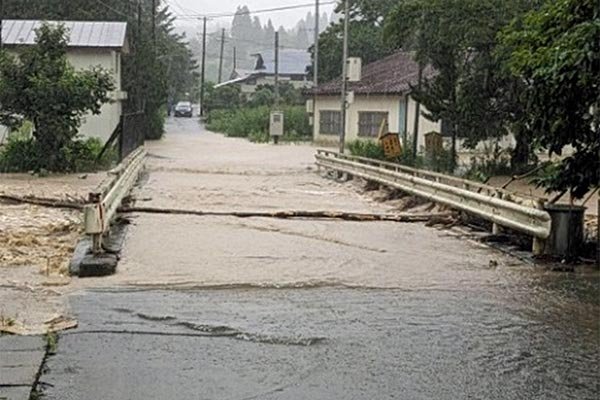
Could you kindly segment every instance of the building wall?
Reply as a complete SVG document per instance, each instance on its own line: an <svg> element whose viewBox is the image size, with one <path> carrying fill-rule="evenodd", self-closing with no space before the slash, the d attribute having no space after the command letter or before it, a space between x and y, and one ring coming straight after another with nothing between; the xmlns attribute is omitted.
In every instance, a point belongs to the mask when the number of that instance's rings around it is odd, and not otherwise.
<svg viewBox="0 0 600 400"><path fill-rule="evenodd" d="M414 99L408 98L408 108L406 108L406 96L383 96L379 95L367 96L362 96L355 96L353 103L349 107L347 113L347 126L346 141L352 141L360 138L369 139L364 137L359 137L359 112L388 112L388 117L389 131L399 133L403 136L405 128L409 139L413 137L415 113L416 109ZM313 117L313 137L316 142L336 142L339 140L337 135L324 135L319 132L321 111L340 111L340 98L337 96L317 96L315 100L316 113ZM421 115L419 122L419 145L425 146L424 134L433 131L440 132L440 124L429 121Z"/></svg>
<svg viewBox="0 0 600 400"><path fill-rule="evenodd" d="M67 55L68 61L77 69L89 69L95 67L101 67L110 73L113 79L115 86L115 90L111 94L112 102L103 105L99 115L93 115L89 113L83 118L79 133L85 137L96 137L100 139L104 142L109 138L117 125L122 112L122 101L126 99L126 93L121 90L121 53L110 49L83 49L69 48ZM18 50L14 50L9 51L14 55L18 55ZM0 126L0 139L5 128Z"/></svg>
<svg viewBox="0 0 600 400"><path fill-rule="evenodd" d="M115 84L115 90L111 95L112 102L103 105L99 115L93 115L90 113L85 116L80 131L81 135L87 137L95 137L99 138L104 142L109 139L119 121L122 111L122 101L126 99L126 94L122 92L121 79L122 69L120 53L109 49L70 49L68 53L69 62L77 69L88 69L99 66L111 73Z"/></svg>

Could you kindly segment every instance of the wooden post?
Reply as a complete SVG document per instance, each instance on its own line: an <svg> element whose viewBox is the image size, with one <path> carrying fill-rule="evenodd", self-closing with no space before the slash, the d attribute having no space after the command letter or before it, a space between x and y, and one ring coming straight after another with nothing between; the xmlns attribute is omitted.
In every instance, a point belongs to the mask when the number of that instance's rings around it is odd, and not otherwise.
<svg viewBox="0 0 600 400"><path fill-rule="evenodd" d="M221 39L220 54L219 64L218 75L218 83L222 83L222 77L223 61L224 53L225 33L225 28L223 28L222 31Z"/></svg>
<svg viewBox="0 0 600 400"><path fill-rule="evenodd" d="M201 78L200 99L201 104L200 105L200 117L204 116L204 105L205 83L205 76L206 66L205 68L206 60L206 37L207 17L203 17L203 36L202 43L203 41L202 50Z"/></svg>

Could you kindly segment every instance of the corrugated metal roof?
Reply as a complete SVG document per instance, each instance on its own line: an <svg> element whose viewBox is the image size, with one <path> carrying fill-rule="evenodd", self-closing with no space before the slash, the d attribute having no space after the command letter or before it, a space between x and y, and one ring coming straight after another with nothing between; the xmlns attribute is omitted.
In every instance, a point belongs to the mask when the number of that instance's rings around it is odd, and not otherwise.
<svg viewBox="0 0 600 400"><path fill-rule="evenodd" d="M5 45L34 45L36 37L35 30L41 26L44 21L50 24L62 24L68 29L69 35L69 40L68 45L71 47L94 47L123 48L125 44L127 23L123 22L105 22L83 21L51 21L29 20L2 20L2 40Z"/></svg>

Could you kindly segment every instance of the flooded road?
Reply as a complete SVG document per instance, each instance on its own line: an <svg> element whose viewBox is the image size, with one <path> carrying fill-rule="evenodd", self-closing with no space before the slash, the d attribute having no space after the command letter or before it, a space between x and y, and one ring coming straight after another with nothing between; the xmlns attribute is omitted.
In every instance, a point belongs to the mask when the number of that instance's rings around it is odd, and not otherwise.
<svg viewBox="0 0 600 400"><path fill-rule="evenodd" d="M386 399L597 399L600 392L600 289L598 272L559 273L544 270L451 234L416 224L306 220L285 221L261 218L203 217L133 214L119 272L110 278L79 280L70 302L81 326L60 336L58 353L49 359L45 393L48 399ZM165 140L150 144L149 176L135 194L140 206L224 211L299 210L390 212L392 207L360 194L352 184L343 184L322 178L313 167L314 148L303 145L278 146L258 145L205 132L192 120L170 120Z"/></svg>

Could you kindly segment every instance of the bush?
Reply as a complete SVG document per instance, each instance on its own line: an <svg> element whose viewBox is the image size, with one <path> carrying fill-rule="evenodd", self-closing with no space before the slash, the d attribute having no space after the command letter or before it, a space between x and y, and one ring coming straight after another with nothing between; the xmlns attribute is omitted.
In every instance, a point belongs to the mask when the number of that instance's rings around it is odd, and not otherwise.
<svg viewBox="0 0 600 400"><path fill-rule="evenodd" d="M351 155L368 158L379 160L386 160L383 148L381 147L379 143L368 140L355 140L347 144L347 147Z"/></svg>
<svg viewBox="0 0 600 400"><path fill-rule="evenodd" d="M443 148L441 150L433 152L427 153L422 161L426 169L433 171L453 174L454 170L456 164L452 158L452 150ZM421 163L417 160L415 164Z"/></svg>
<svg viewBox="0 0 600 400"><path fill-rule="evenodd" d="M147 114L146 126L145 139L150 140L157 140L161 139L164 133L164 127L167 111L166 113L166 108L163 107L159 112Z"/></svg>
<svg viewBox="0 0 600 400"><path fill-rule="evenodd" d="M402 154L397 159L390 159L386 157L383 148L378 142L370 140L355 140L347 144L348 149L352 155L373 159L398 163L402 165L418 168L422 168L427 165L423 156L419 154L415 155L412 150L413 148L411 142L407 142L406 146L403 146Z"/></svg>
<svg viewBox="0 0 600 400"><path fill-rule="evenodd" d="M251 108L243 108L235 110L214 110L209 113L207 121L207 128L212 131L223 133L231 137L246 137L251 138L256 141L268 141L269 137L269 130L270 108L266 106ZM311 137L312 133L304 107L300 106L288 106L283 108L285 124L284 137L281 139L285 141L296 140L305 140Z"/></svg>
<svg viewBox="0 0 600 400"><path fill-rule="evenodd" d="M497 144L492 148L487 146L484 150L484 155L480 157L472 157L469 167L465 175L465 179L475 180L483 182L487 182L490 177L498 175L509 175L513 173L510 164L510 150L502 150Z"/></svg>
<svg viewBox="0 0 600 400"><path fill-rule="evenodd" d="M38 161L42 156L39 146L36 146L34 138L27 138L9 137L5 147L0 149L0 172L25 172L39 169L38 166Z"/></svg>
<svg viewBox="0 0 600 400"><path fill-rule="evenodd" d="M91 138L84 140L76 140L72 141L66 146L60 149L60 152L57 157L60 161L61 169L57 172L69 172L73 173L82 172L91 172L110 167L116 159L116 152L112 151L106 152L101 159L97 159L103 147L102 142L96 138ZM45 165L42 161L45 156L42 146L34 138L15 135L10 137L5 147L0 150L0 171L5 172L39 172L44 170Z"/></svg>

